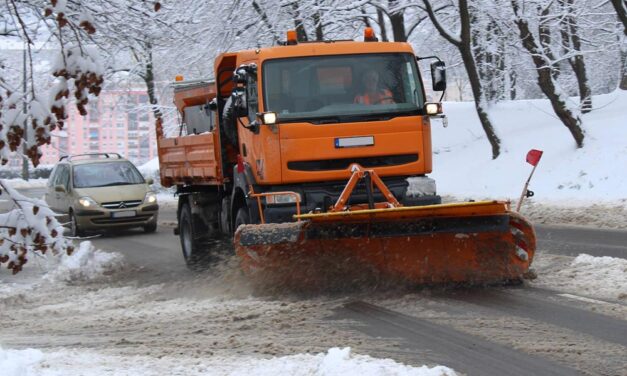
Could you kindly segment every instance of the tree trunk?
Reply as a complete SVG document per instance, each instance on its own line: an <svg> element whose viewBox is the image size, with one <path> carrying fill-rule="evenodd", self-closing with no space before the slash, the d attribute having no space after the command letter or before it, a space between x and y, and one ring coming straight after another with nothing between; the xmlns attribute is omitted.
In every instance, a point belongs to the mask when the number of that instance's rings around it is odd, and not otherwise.
<svg viewBox="0 0 627 376"><path fill-rule="evenodd" d="M305 29L304 22L300 14L299 3L296 1L292 4L294 23L298 41L308 41L308 36Z"/></svg>
<svg viewBox="0 0 627 376"><path fill-rule="evenodd" d="M519 30L519 36L525 49L528 51L531 56L538 73L538 83L542 91L550 101L553 109L558 117L570 132L575 141L578 148L583 147L584 133L581 127L581 122L579 118L574 116L565 103L566 98L562 98L558 92L551 71L551 66L542 56L540 48L537 44L533 35L531 34L528 23L518 15L518 7L516 0L512 0L512 6L517 17L515 22Z"/></svg>
<svg viewBox="0 0 627 376"><path fill-rule="evenodd" d="M627 4L625 4L625 0L611 0L611 2L615 9L618 18L621 22L623 24L625 37L626 35L627 37Z"/></svg>
<svg viewBox="0 0 627 376"><path fill-rule="evenodd" d="M496 133L487 113L487 110L484 106L486 105L482 91L482 87L481 83L472 54L469 48L464 48L466 49L460 50L471 88L474 97L475 107L483 129L490 143L492 152L492 158L495 159L500 155L500 140Z"/></svg>
<svg viewBox="0 0 627 376"><path fill-rule="evenodd" d="M578 32L578 28L572 9L573 0L558 0L561 7L566 14L562 19L560 23L561 27L562 43L567 54L577 53L573 57L569 58L568 61L577 79L580 98L580 105L582 113L589 113L592 109L592 95L590 87L588 83L584 58L581 52L581 41Z"/></svg>
<svg viewBox="0 0 627 376"><path fill-rule="evenodd" d="M320 11L321 10L317 9L316 10L313 15L313 21L315 26L315 30L316 40L319 41L323 41L324 39L324 35L322 21ZM318 5L318 2L316 2L316 5Z"/></svg>
<svg viewBox="0 0 627 376"><path fill-rule="evenodd" d="M446 31L439 22L431 5L428 0L423 0L428 16L442 37L455 46L460 51L473 93L476 109L484 131L491 146L492 154L492 158L495 159L500 155L500 140L497 135L486 111L481 80L480 80L472 50L471 29L470 17L467 0L459 0L459 8L461 28L460 40L457 40Z"/></svg>
<svg viewBox="0 0 627 376"><path fill-rule="evenodd" d="M622 65L621 74L622 72L621 77L622 77L620 82L619 87L622 90L627 90L627 38L623 41L623 45L621 49L621 67Z"/></svg>
<svg viewBox="0 0 627 376"><path fill-rule="evenodd" d="M394 41L399 42L407 42L407 37L405 27L404 10L397 11L391 12L389 16L393 34ZM390 9L398 5L398 0L389 0L388 3Z"/></svg>
<svg viewBox="0 0 627 376"><path fill-rule="evenodd" d="M559 67L554 64L556 60L552 50L551 44L552 38L550 25L548 25L546 21L540 21L538 26L539 34L539 41L543 52L548 58L546 63L550 65L550 73L553 79L557 80L561 72L560 71ZM548 18L550 11L550 7L546 7L540 14L542 18L546 20Z"/></svg>
<svg viewBox="0 0 627 376"><path fill-rule="evenodd" d="M387 34L387 30L383 11L381 9L377 9L377 19L380 27L381 33L381 39L384 43L389 41Z"/></svg>
<svg viewBox="0 0 627 376"><path fill-rule="evenodd" d="M492 158L495 159L500 155L500 140L496 133L487 113L485 106L482 83L479 77L475 60L472 52L471 31L470 15L467 0L459 0L459 6L461 30L460 36L461 42L458 47L460 51L469 80L474 97L475 107L485 133L491 146L492 152Z"/></svg>
<svg viewBox="0 0 627 376"><path fill-rule="evenodd" d="M156 89L155 81L153 60L152 49L152 45L149 43L147 43L146 48L147 53L147 57L144 75L142 77L145 83L149 100L154 117L157 119L161 118L162 116L160 109L158 105L158 99Z"/></svg>

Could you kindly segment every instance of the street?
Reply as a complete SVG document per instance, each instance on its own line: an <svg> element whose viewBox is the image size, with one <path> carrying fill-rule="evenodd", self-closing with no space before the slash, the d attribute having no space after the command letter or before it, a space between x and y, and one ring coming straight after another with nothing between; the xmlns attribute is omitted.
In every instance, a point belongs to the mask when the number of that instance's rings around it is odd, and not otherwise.
<svg viewBox="0 0 627 376"><path fill-rule="evenodd" d="M520 286L498 286L467 288L402 288L315 295L296 294L287 289L269 292L257 289L240 271L234 258L206 272L190 272L183 261L178 237L174 235L175 204L162 205L157 233L145 234L140 228L108 232L90 239L96 248L124 255L125 267L102 281L71 284L62 291L47 289L0 301L3 312L9 319L0 322L0 342L13 347L31 347L70 346L100 349L115 353L169 356L176 354L201 358L210 354L237 354L265 356L283 355L296 352L319 352L334 346L350 346L354 351L418 366L443 364L468 375L569 375L573 374L624 375L627 368L627 306L624 301L600 299L548 289L537 281L543 281L544 265L585 252L592 255L627 258L627 231L557 226L536 226L539 239L536 267L539 279ZM85 304L75 305L80 296L88 297ZM0 278L14 281L2 271ZM28 195L38 195L41 191L33 189ZM56 320L43 320L51 315Z"/></svg>

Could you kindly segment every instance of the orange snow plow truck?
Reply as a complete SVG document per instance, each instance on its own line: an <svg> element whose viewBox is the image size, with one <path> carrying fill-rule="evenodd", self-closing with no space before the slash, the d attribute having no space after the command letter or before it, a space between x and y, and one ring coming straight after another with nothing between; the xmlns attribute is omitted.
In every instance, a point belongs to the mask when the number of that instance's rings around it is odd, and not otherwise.
<svg viewBox="0 0 627 376"><path fill-rule="evenodd" d="M293 31L279 46L221 54L215 61L215 80L184 81L180 75L173 85L175 102L181 121L176 137L165 137L160 119L157 128L161 181L165 187L176 186L179 199L177 229L186 263L193 268L216 259L209 246L216 237L231 237L245 273L274 273L302 283L327 277L332 270L336 276L351 276L362 271L418 284L445 283L486 283L519 281L528 270L535 252L535 233L529 222L511 210L507 202L491 201L442 204L433 180L426 175L432 171L431 118L443 117L440 103L427 103L418 61L433 58L431 69L433 91L445 91L445 65L436 57L416 57L409 43L378 42L371 29L366 29L364 41L298 42Z"/></svg>

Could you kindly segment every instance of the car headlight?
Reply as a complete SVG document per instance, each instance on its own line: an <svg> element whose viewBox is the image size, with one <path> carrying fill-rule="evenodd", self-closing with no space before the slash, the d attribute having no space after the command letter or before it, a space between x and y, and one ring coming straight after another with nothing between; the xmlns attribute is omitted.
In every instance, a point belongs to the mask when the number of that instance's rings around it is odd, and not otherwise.
<svg viewBox="0 0 627 376"><path fill-rule="evenodd" d="M297 199L296 195L298 195L298 200L301 201L301 196L297 193L295 196L294 194L279 194L266 196L266 203L267 205L290 204L295 204L297 200Z"/></svg>
<svg viewBox="0 0 627 376"><path fill-rule="evenodd" d="M157 197L155 193L153 192L147 192L144 199L144 203L152 204L157 202Z"/></svg>
<svg viewBox="0 0 627 376"><path fill-rule="evenodd" d="M98 203L96 201L89 197L85 196L78 199L78 201L81 207L86 208L97 207L98 205Z"/></svg>

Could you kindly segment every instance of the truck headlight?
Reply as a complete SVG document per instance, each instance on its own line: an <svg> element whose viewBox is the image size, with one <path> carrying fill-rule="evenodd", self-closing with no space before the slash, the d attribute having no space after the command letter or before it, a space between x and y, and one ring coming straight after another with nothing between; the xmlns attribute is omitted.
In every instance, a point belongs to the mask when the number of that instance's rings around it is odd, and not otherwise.
<svg viewBox="0 0 627 376"><path fill-rule="evenodd" d="M87 196L86 196L79 198L78 201L81 207L86 208L98 207L98 203L94 200L91 198Z"/></svg>
<svg viewBox="0 0 627 376"><path fill-rule="evenodd" d="M157 197L155 193L153 192L147 192L144 199L144 203L152 204L157 202Z"/></svg>
<svg viewBox="0 0 627 376"><path fill-rule="evenodd" d="M300 194L275 194L277 195L272 195L266 196L266 204L268 205L291 204L295 204L297 201L297 197L300 202L301 198Z"/></svg>

